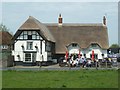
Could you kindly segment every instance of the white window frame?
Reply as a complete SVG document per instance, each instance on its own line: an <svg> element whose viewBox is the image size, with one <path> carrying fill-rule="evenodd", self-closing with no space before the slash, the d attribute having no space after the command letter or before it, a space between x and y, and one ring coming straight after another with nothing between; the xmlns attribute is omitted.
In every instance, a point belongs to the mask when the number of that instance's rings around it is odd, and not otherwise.
<svg viewBox="0 0 120 90"><path fill-rule="evenodd" d="M27 42L27 48L25 49L29 50L33 50L33 46L33 42ZM32 45L30 45L31 43Z"/></svg>

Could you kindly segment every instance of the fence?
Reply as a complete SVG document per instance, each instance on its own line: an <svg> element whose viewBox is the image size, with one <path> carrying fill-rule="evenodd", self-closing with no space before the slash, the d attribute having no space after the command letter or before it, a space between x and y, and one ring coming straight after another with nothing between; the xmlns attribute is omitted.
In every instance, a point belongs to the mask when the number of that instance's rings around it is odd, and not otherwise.
<svg viewBox="0 0 120 90"><path fill-rule="evenodd" d="M11 51L0 51L0 67L5 68L3 67L8 67L13 66L13 56L11 56Z"/></svg>

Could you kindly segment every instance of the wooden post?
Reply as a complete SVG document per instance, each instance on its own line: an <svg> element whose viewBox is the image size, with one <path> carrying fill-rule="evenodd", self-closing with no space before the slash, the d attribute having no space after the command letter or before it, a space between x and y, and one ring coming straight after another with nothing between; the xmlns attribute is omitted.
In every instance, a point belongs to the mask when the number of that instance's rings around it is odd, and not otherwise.
<svg viewBox="0 0 120 90"><path fill-rule="evenodd" d="M102 61L99 61L99 68L101 68L101 63L100 62Z"/></svg>
<svg viewBox="0 0 120 90"><path fill-rule="evenodd" d="M106 69L107 67L107 60L105 61L106 63Z"/></svg>
<svg viewBox="0 0 120 90"><path fill-rule="evenodd" d="M39 71L41 69L42 65L41 61L39 61Z"/></svg>
<svg viewBox="0 0 120 90"><path fill-rule="evenodd" d="M71 70L70 61L69 61L68 65L69 63L69 70Z"/></svg>
<svg viewBox="0 0 120 90"><path fill-rule="evenodd" d="M13 67L15 70L15 65L14 56L12 56Z"/></svg>
<svg viewBox="0 0 120 90"><path fill-rule="evenodd" d="M95 63L96 68L97 70L97 60Z"/></svg>

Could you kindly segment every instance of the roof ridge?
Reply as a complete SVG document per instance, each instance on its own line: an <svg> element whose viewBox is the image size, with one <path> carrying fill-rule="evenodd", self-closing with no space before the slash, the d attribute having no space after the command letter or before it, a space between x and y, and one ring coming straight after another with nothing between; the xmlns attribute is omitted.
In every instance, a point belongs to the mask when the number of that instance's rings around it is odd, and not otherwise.
<svg viewBox="0 0 120 90"><path fill-rule="evenodd" d="M63 23L62 26L105 26L101 23ZM58 26L58 23L42 23L48 26Z"/></svg>

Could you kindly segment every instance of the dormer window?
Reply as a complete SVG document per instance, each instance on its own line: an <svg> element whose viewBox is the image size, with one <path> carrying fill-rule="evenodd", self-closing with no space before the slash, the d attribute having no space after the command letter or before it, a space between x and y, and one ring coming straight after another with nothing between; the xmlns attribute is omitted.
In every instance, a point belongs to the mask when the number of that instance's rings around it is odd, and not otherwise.
<svg viewBox="0 0 120 90"><path fill-rule="evenodd" d="M77 43L72 43L72 47L77 47Z"/></svg>
<svg viewBox="0 0 120 90"><path fill-rule="evenodd" d="M97 44L91 44L91 47L97 47Z"/></svg>

